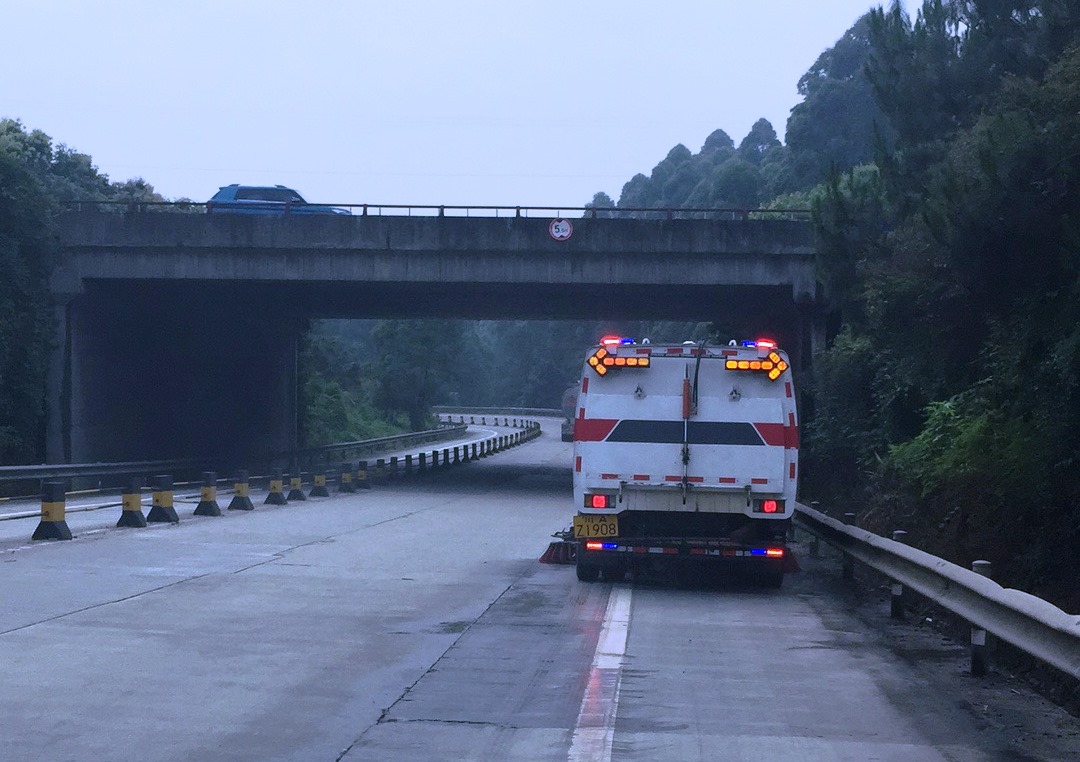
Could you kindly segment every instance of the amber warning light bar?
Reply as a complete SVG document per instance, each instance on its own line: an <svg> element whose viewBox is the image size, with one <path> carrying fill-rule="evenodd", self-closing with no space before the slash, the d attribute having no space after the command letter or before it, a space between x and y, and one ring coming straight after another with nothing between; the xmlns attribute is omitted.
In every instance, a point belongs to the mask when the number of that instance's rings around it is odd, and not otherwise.
<svg viewBox="0 0 1080 762"><path fill-rule="evenodd" d="M626 356L617 355L602 346L589 356L587 363L602 377L612 368L625 367L650 367L650 358L647 354Z"/></svg>
<svg viewBox="0 0 1080 762"><path fill-rule="evenodd" d="M725 362L725 368L729 370L746 371L744 370L766 372L769 379L775 381L789 366L781 357L772 344L766 356L756 360L749 360L729 358ZM764 342L758 342L758 348L763 349L770 346L767 344L763 346Z"/></svg>

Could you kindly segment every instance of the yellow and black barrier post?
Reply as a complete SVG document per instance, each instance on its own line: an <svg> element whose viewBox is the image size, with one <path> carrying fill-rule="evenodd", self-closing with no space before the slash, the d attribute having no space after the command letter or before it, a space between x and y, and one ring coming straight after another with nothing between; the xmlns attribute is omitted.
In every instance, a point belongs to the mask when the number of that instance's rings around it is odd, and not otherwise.
<svg viewBox="0 0 1080 762"><path fill-rule="evenodd" d="M126 527L141 528L147 526L147 520L142 510L142 480L134 477L122 491L122 513L116 525L118 527Z"/></svg>
<svg viewBox="0 0 1080 762"><path fill-rule="evenodd" d="M290 490L286 497L289 500L305 501L307 498L303 491L303 483L304 481L302 473L298 473L290 477Z"/></svg>
<svg viewBox="0 0 1080 762"><path fill-rule="evenodd" d="M270 480L269 492L263 504L282 505L287 505L288 501L284 492L284 475L278 470Z"/></svg>
<svg viewBox="0 0 1080 762"><path fill-rule="evenodd" d="M147 517L147 522L164 523L179 523L179 519L173 504L173 480L171 475L158 475L153 478L152 505Z"/></svg>
<svg viewBox="0 0 1080 762"><path fill-rule="evenodd" d="M310 497L330 497L327 485L326 467L320 465L316 470L313 477L313 486L308 495Z"/></svg>
<svg viewBox="0 0 1080 762"><path fill-rule="evenodd" d="M254 510L254 506L250 498L250 492L249 475L247 470L239 470L235 476L234 489L234 495L227 509L230 510L245 510L249 511Z"/></svg>
<svg viewBox="0 0 1080 762"><path fill-rule="evenodd" d="M339 476L339 492L348 493L355 493L356 487L353 478L353 471L351 463L342 463L340 467Z"/></svg>
<svg viewBox="0 0 1080 762"><path fill-rule="evenodd" d="M66 486L64 481L49 481L42 484L41 512L41 518L38 526L32 536L32 540L72 540L72 534L66 522Z"/></svg>
<svg viewBox="0 0 1080 762"><path fill-rule="evenodd" d="M202 483L200 491L200 501L195 510L193 515L202 516L221 516L222 514L217 501L217 476L216 472L209 471L202 474Z"/></svg>
<svg viewBox="0 0 1080 762"><path fill-rule="evenodd" d="M368 472L368 464L366 460L362 460L358 462L357 471L357 483L356 485L358 489L371 489L371 484Z"/></svg>

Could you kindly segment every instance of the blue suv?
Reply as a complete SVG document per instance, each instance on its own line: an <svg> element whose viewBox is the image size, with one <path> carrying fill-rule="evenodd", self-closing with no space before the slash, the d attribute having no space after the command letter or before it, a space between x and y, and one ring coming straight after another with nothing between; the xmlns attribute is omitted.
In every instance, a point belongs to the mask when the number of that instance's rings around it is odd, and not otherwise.
<svg viewBox="0 0 1080 762"><path fill-rule="evenodd" d="M251 186L233 184L222 187L206 204L207 213L222 213L272 216L295 215L351 215L348 209L324 205L310 204L296 191L281 185L269 186Z"/></svg>

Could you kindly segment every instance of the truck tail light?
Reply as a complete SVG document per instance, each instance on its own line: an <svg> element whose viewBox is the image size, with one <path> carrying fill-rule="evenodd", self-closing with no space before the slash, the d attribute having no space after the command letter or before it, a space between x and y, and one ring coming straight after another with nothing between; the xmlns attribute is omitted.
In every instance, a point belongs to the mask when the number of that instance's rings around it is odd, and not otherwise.
<svg viewBox="0 0 1080 762"><path fill-rule="evenodd" d="M613 507L613 496L606 494L585 494L585 507L596 509L606 509Z"/></svg>
<svg viewBox="0 0 1080 762"><path fill-rule="evenodd" d="M767 499L755 500L753 506L753 512L769 514L783 513L785 508L785 504L783 500L768 498Z"/></svg>

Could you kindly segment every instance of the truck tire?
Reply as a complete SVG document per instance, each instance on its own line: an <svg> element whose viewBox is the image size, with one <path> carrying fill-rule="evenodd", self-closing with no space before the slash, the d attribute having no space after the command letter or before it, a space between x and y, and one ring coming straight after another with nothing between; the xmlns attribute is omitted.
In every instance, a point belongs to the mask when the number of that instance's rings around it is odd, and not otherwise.
<svg viewBox="0 0 1080 762"><path fill-rule="evenodd" d="M763 586L772 589L781 589L784 576L783 568L777 564L776 568L769 568L764 571L760 579Z"/></svg>
<svg viewBox="0 0 1080 762"><path fill-rule="evenodd" d="M581 560L578 560L576 567L576 575L578 580L584 582L594 582L598 580L600 572L600 568L596 566L583 563Z"/></svg>

